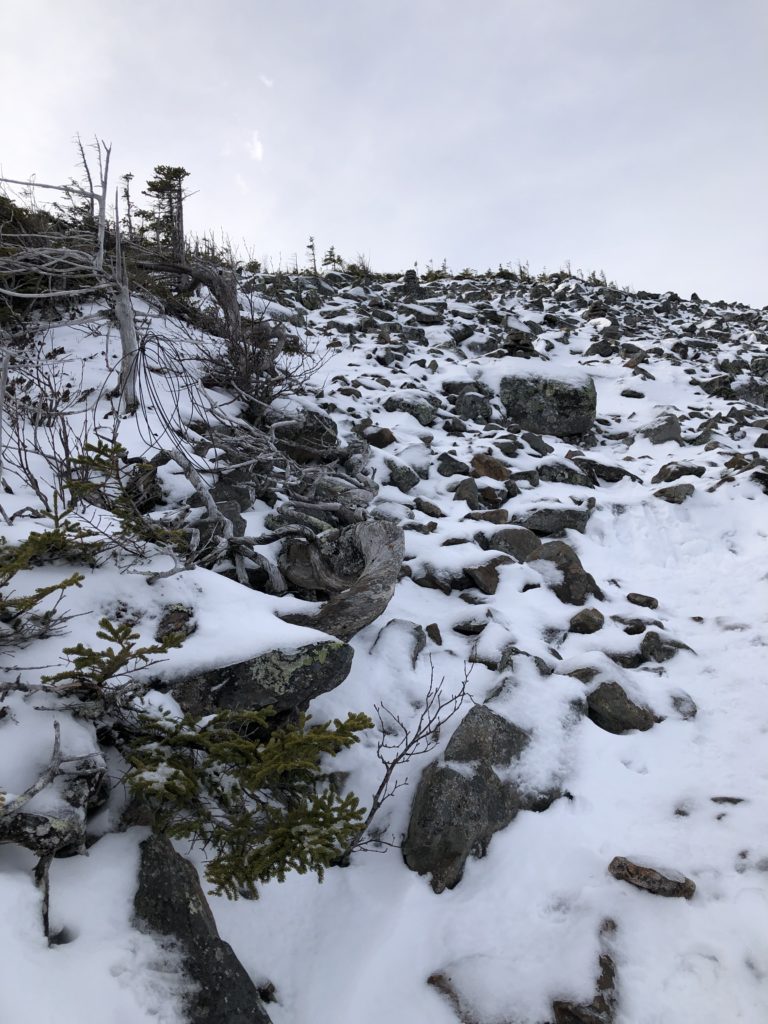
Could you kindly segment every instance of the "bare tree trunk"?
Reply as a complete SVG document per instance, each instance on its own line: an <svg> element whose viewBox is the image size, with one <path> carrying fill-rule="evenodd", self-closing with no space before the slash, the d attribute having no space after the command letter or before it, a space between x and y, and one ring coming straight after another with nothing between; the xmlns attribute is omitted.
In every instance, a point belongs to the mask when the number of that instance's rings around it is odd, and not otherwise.
<svg viewBox="0 0 768 1024"><path fill-rule="evenodd" d="M97 140L100 187L100 191L96 196L98 211L97 251L94 263L95 270L99 271L103 269L105 245L107 194L109 167L111 152L111 147Z"/></svg>
<svg viewBox="0 0 768 1024"><path fill-rule="evenodd" d="M136 384L138 372L139 345L127 276L122 250L117 199L117 194L115 201L116 225L116 234L115 238L116 250L115 280L116 284L115 311L121 343L121 360L119 386L122 412L127 415L132 415L138 407L138 402Z"/></svg>

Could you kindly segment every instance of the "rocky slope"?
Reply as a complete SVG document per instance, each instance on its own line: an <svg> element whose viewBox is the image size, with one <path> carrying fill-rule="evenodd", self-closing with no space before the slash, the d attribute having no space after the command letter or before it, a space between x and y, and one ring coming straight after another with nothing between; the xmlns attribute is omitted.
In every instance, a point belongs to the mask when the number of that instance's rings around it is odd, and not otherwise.
<svg viewBox="0 0 768 1024"><path fill-rule="evenodd" d="M768 472L768 309L614 289L559 274L536 280L505 276L419 281L412 272L399 281L354 280L342 274L261 282L254 295L284 339L321 357L305 390L275 400L266 421L270 443L289 460L264 472L243 456L237 404L193 369L199 337L148 305L144 322L184 359L156 358L153 389L142 414L122 421L119 440L144 459L169 449L158 424L175 423L231 536L257 538L239 574L230 560L154 582L107 565L90 572L72 610L85 613L77 637L88 637L104 608L129 607L142 634L155 635L174 608L188 620L189 639L157 671L156 702L205 715L218 707L308 708L318 720L366 710L382 726L338 758L339 784L367 799L379 786L387 752L445 701L419 754L398 765L366 851L330 872L321 886L305 875L265 886L258 902L209 899L216 925L183 868L138 825L126 830L118 798L78 819L91 856L53 862L51 915L73 940L49 951L38 936L27 854L11 841L0 848L0 888L16 912L2 924L5 966L20 982L0 988L3 1019L51 1019L79 1021L273 1020L274 1024L420 1023L523 1024L763 1021L768 1010L766 775L761 756L766 731L764 649L768 643L768 605L764 564ZM14 693L0 727L0 783L9 793L22 792L51 738L27 699ZM68 377L98 390L105 380L104 333L80 336L63 324L46 340ZM187 510L203 503L181 461L159 457L154 508ZM83 755L94 747L86 725L64 722L67 747ZM19 487L3 503L8 514L30 502ZM162 902L174 876L180 884L176 910ZM188 999L190 977L206 997ZM221 412L201 429L201 410ZM205 853L178 848L200 865ZM23 537L23 515L8 533Z"/></svg>

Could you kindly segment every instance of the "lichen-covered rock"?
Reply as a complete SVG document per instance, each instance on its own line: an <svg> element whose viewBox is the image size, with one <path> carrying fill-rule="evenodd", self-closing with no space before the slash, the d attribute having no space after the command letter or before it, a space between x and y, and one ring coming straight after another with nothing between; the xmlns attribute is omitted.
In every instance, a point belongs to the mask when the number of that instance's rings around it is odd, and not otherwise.
<svg viewBox="0 0 768 1024"><path fill-rule="evenodd" d="M554 376L522 374L518 376L502 377L500 385L500 397L509 419L526 430L563 437L585 434L593 427L596 410L596 392L594 383L591 377L560 379Z"/></svg>
<svg viewBox="0 0 768 1024"><path fill-rule="evenodd" d="M228 943L221 939L194 867L175 851L167 839L152 835L141 844L138 886L134 900L135 921L139 927L164 937L184 955L184 970L196 987L187 999L185 1009L189 1024L271 1024L263 1007L256 987Z"/></svg>
<svg viewBox="0 0 768 1024"><path fill-rule="evenodd" d="M251 659L202 672L172 682L170 691L185 712L200 715L209 714L218 709L255 710L272 705L278 712L305 709L311 699L338 686L347 677L352 665L353 651L347 644L334 640L322 640L291 651L275 650Z"/></svg>

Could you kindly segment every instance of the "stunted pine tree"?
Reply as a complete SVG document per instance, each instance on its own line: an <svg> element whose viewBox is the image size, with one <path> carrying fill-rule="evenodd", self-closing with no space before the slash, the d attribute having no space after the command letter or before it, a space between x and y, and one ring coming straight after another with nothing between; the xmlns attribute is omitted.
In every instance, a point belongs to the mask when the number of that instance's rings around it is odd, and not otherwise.
<svg viewBox="0 0 768 1024"><path fill-rule="evenodd" d="M136 212L144 220L144 230L153 233L159 246L169 247L175 260L183 260L185 255L185 241L183 207L184 201L188 194L184 192L183 183L190 173L181 166L158 165L154 169L154 177L148 180L146 189L141 193L151 199L152 207L148 210Z"/></svg>

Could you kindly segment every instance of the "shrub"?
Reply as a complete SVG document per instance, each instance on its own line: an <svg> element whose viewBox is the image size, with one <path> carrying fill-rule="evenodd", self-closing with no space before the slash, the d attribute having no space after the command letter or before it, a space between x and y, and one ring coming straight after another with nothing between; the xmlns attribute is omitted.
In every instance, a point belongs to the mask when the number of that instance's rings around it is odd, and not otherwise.
<svg viewBox="0 0 768 1024"><path fill-rule="evenodd" d="M217 894L257 897L257 883L284 879L288 871L315 872L321 881L325 869L338 861L351 840L359 833L366 813L353 793L342 796L331 784L320 763L324 755L334 756L359 741L358 732L373 727L366 715L350 713L345 721L315 724L302 717L297 724L286 724L270 730L271 710L254 711L222 711L202 721L144 717L142 729L124 752L131 766L128 785L151 808L156 828L171 836L205 844L211 856L205 871Z"/></svg>

